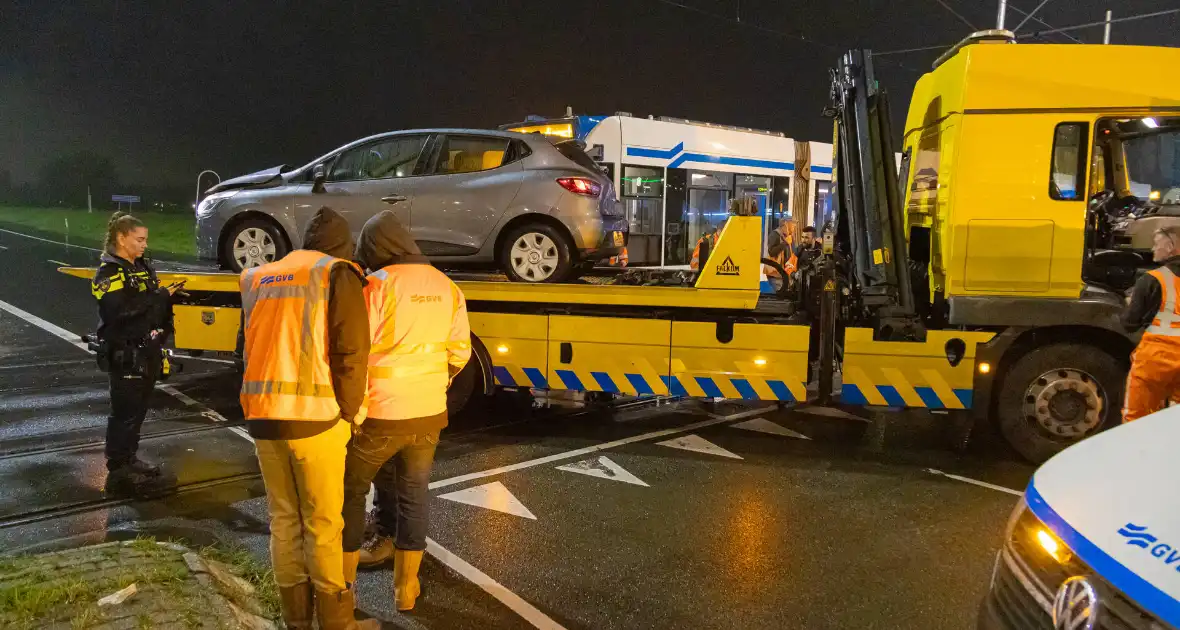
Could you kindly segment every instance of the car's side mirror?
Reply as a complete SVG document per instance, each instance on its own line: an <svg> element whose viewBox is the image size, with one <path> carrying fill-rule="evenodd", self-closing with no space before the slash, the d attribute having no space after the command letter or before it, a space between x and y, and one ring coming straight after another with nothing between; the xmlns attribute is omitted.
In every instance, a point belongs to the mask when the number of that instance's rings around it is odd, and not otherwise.
<svg viewBox="0 0 1180 630"><path fill-rule="evenodd" d="M312 176L313 181L312 192L315 193L320 193L324 192L324 183L326 179L326 170L323 164L318 164L313 167Z"/></svg>

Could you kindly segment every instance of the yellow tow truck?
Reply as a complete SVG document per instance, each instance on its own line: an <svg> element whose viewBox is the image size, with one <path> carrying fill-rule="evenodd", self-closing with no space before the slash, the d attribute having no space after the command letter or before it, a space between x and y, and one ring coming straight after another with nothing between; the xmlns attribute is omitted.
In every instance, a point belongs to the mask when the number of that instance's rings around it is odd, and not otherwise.
<svg viewBox="0 0 1180 630"><path fill-rule="evenodd" d="M490 393L496 386L636 395L666 395L945 410L996 423L1017 452L1036 462L1116 422L1133 340L1118 326L1124 293L1137 270L1151 265L1139 252L1119 248L1110 226L1150 211L1133 196L1148 176L1180 180L1180 143L1164 132L1180 135L1180 84L1158 79L1180 64L1180 50L1153 47L1021 44L1006 30L974 33L942 56L916 86L902 139L901 176L897 175L886 94L875 79L870 52L851 51L833 71L831 115L834 119L836 213L819 254L803 260L795 282L777 295L761 294L761 216L731 216L700 274L688 285L540 285L460 280L469 305L475 358L452 390L452 405L462 405L473 392ZM174 306L178 349L233 353L239 322L237 277L229 274L161 273L163 283L184 279L189 297ZM1127 148L1143 137L1157 137L1158 152ZM89 269L64 271L89 277Z"/></svg>

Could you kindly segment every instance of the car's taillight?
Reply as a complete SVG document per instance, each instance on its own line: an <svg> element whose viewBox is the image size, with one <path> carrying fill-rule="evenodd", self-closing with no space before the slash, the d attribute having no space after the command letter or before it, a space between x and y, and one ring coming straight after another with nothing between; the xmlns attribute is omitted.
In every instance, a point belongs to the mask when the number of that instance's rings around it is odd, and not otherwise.
<svg viewBox="0 0 1180 630"><path fill-rule="evenodd" d="M556 179L557 183L567 190L575 194L596 197L600 195L602 189L601 185L591 179L576 177Z"/></svg>

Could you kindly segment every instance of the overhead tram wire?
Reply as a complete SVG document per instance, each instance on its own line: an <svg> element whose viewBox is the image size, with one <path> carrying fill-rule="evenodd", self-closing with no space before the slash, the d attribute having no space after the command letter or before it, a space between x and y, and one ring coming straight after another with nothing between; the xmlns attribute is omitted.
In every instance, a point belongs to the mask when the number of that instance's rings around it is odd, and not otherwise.
<svg viewBox="0 0 1180 630"><path fill-rule="evenodd" d="M654 0L657 2L682 9L739 26L751 28L765 33L799 41L840 53L846 52L847 48L816 40L801 33L783 31L763 26L747 21L735 20L727 16L702 9L673 0ZM880 60L885 64L897 67L904 70L918 74L924 74L924 71L916 69L892 60ZM878 54L874 52L872 57L876 58Z"/></svg>

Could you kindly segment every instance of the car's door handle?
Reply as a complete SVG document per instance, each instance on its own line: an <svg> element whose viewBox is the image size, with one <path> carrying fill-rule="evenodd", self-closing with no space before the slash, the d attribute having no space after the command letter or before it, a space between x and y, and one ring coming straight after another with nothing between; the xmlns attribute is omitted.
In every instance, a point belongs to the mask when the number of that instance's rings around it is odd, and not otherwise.
<svg viewBox="0 0 1180 630"><path fill-rule="evenodd" d="M400 195L389 195L391 196L382 197L380 200L388 204L394 204L408 200L407 197Z"/></svg>

